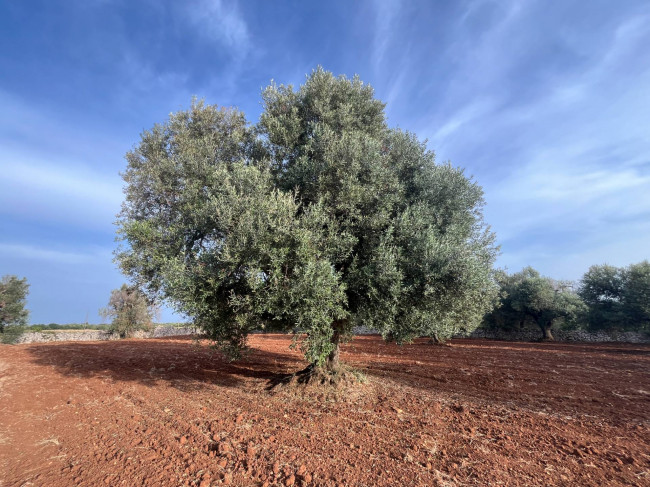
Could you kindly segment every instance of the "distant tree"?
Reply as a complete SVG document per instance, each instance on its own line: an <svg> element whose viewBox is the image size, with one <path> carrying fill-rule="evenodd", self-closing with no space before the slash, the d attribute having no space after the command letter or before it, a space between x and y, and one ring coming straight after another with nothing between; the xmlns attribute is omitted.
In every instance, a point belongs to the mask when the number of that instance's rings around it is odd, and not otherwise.
<svg viewBox="0 0 650 487"><path fill-rule="evenodd" d="M123 284L120 289L116 289L111 292L107 308L100 309L100 313L103 317L112 319L110 331L117 333L123 338L132 335L135 330L147 330L151 328L153 319L158 309L148 301L147 296L136 287Z"/></svg>
<svg viewBox="0 0 650 487"><path fill-rule="evenodd" d="M29 312L25 307L29 287L26 278L20 279L14 275L5 275L0 280L0 333L4 333L7 326L25 326L27 323Z"/></svg>
<svg viewBox="0 0 650 487"><path fill-rule="evenodd" d="M587 320L590 329L595 330L603 329L610 330L621 329L625 327L624 292L626 277L626 273L624 269L608 265L594 265L588 270L580 281L578 293L588 307Z"/></svg>
<svg viewBox="0 0 650 487"><path fill-rule="evenodd" d="M625 319L629 328L641 331L650 331L650 262L646 260L639 263L630 265L625 271L625 279L623 297L624 311Z"/></svg>
<svg viewBox="0 0 650 487"><path fill-rule="evenodd" d="M497 289L489 274L497 252L492 234L482 220L482 189L459 169L435 163L433 154L414 135L387 127L383 104L374 98L372 88L356 78L337 77L318 68L297 91L290 86L271 85L263 92L264 110L256 127L250 127L240 111L194 103L190 109L171 115L167 122L143 133L140 143L127 155L128 167L124 174L126 198L118 223L119 234L126 245L116 254L123 271L145 287L149 294L165 298L235 357L244 346L251 330L302 330L306 334L301 346L308 361L331 372L339 368L339 344L350 337L354 326L369 326L402 343L418 335L447 334L458 320L468 331L475 327Z"/></svg>
<svg viewBox="0 0 650 487"><path fill-rule="evenodd" d="M580 283L579 294L588 306L588 319L590 329L650 331L650 262L646 261L619 268L608 265L593 265L583 277Z"/></svg>
<svg viewBox="0 0 650 487"><path fill-rule="evenodd" d="M524 328L527 322L531 322L531 318L523 311L519 309L515 309L513 298L516 294L519 286L524 280L538 275L536 270L528 266L519 273L509 274L501 269L495 273L495 279L499 287L499 293L496 304L491 311L485 315L482 326L485 328L495 330L516 331Z"/></svg>
<svg viewBox="0 0 650 487"><path fill-rule="evenodd" d="M553 340L552 329L562 321L567 322L578 319L586 310L584 303L572 289L568 282L558 281L542 276L533 267L527 267L520 272L512 275L501 276L502 294L500 305L486 317L486 324L507 329L522 328L527 321L533 323L541 329L543 340Z"/></svg>

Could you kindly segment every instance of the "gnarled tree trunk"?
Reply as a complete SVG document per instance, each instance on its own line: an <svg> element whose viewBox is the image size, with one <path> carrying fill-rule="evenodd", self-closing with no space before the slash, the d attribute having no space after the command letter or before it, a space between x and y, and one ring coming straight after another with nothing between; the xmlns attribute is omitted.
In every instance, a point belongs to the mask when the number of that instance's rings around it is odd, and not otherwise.
<svg viewBox="0 0 650 487"><path fill-rule="evenodd" d="M441 340L437 333L434 333L430 338L430 339L429 343L435 345L446 345L445 341Z"/></svg>
<svg viewBox="0 0 650 487"><path fill-rule="evenodd" d="M543 334L542 339L544 341L554 341L554 338L551 332L552 324L552 322L547 322L547 323L540 325Z"/></svg>
<svg viewBox="0 0 650 487"><path fill-rule="evenodd" d="M333 324L334 331L331 338L331 342L334 348L330 353L326 360L325 369L331 372L337 372L340 366L340 344L343 328L343 321L335 321Z"/></svg>

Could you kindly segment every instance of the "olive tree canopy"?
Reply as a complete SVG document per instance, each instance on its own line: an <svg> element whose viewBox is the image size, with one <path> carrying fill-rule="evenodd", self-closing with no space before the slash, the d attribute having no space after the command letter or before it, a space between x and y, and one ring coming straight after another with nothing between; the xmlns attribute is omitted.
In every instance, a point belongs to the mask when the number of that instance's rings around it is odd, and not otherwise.
<svg viewBox="0 0 650 487"><path fill-rule="evenodd" d="M318 68L297 91L292 86L270 85L263 93L264 110L257 125L251 126L240 111L194 102L189 110L171 114L168 121L143 133L140 142L127 155L128 167L124 175L126 199L117 224L123 244L116 254L123 271L151 294L166 300L234 355L245 346L247 334L257 329L305 332L302 347L309 362L334 370L338 365L339 342L349 337L354 326L368 326L399 342L437 333L443 336L477 327L498 291L491 272L497 249L482 216L483 199L481 187L450 164L435 164L433 153L411 133L387 127L383 103L375 99L372 88L356 78L337 77Z"/></svg>

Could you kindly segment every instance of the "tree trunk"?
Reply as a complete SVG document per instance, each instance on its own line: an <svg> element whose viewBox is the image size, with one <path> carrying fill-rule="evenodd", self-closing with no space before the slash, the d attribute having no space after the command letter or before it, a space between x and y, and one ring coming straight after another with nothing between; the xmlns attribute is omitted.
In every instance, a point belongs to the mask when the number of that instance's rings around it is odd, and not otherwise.
<svg viewBox="0 0 650 487"><path fill-rule="evenodd" d="M435 332L430 338L430 344L439 345L443 345L445 344L439 337Z"/></svg>
<svg viewBox="0 0 650 487"><path fill-rule="evenodd" d="M340 364L340 342L343 322L337 321L333 323L333 327L334 331L331 338L331 342L333 346L333 349L330 353L326 360L325 367L327 371L334 372L338 371Z"/></svg>
<svg viewBox="0 0 650 487"><path fill-rule="evenodd" d="M554 341L554 338L551 332L552 324L552 322L547 323L541 327L542 329L543 334L542 339L544 341Z"/></svg>

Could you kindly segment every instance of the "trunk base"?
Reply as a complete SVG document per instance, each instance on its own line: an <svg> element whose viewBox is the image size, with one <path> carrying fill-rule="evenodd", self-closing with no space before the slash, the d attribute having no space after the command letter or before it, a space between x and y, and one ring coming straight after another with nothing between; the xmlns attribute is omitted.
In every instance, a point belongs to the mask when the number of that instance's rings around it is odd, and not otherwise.
<svg viewBox="0 0 650 487"><path fill-rule="evenodd" d="M266 390L275 392L282 391L289 391L294 394L324 398L337 400L343 398L357 396L361 390L361 385L366 383L366 377L361 373L344 365L340 365L336 370L330 370L325 367L318 367L313 364L295 373L279 375L269 380Z"/></svg>
<svg viewBox="0 0 650 487"><path fill-rule="evenodd" d="M539 341L546 342L551 341L555 341L553 336L551 332L551 328L552 327L548 326L541 329L543 334L541 340Z"/></svg>

